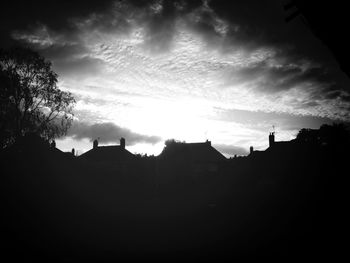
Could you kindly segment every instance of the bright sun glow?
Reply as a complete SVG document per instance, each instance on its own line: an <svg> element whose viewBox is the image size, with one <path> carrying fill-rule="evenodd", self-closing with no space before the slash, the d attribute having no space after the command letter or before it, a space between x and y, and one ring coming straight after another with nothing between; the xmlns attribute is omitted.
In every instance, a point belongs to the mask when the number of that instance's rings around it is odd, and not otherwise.
<svg viewBox="0 0 350 263"><path fill-rule="evenodd" d="M128 127L132 127L133 130L140 130L147 134L160 134L164 139L173 138L184 140L199 140L198 135L203 138L205 133L209 127L206 118L210 112L210 108L204 102L186 98L187 99L169 100L158 100L156 99L144 100L140 106L128 116L130 121L126 123Z"/></svg>

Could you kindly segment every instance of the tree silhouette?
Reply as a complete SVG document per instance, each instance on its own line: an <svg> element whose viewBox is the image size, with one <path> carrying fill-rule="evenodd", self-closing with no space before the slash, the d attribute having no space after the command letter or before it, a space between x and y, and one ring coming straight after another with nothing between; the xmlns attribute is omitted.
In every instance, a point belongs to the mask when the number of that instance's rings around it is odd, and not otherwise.
<svg viewBox="0 0 350 263"><path fill-rule="evenodd" d="M0 135L0 147L4 148L11 144L20 137L28 133L34 133L45 139L49 140L64 135L70 126L73 119L72 110L75 104L75 100L71 93L60 90L57 86L57 75L51 68L51 63L35 52L29 49L16 47L8 50L0 50Z"/></svg>
<svg viewBox="0 0 350 263"><path fill-rule="evenodd" d="M345 146L349 144L349 131L344 123L334 123L331 125L323 124L319 129L308 129L304 128L299 131L296 138L299 141L305 143L317 145L329 145L334 146L341 145Z"/></svg>

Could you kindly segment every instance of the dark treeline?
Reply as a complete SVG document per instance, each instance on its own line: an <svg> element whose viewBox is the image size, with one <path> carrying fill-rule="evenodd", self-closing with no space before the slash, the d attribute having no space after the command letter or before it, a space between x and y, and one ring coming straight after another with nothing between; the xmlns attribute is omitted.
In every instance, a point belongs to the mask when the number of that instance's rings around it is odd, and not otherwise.
<svg viewBox="0 0 350 263"><path fill-rule="evenodd" d="M5 254L15 259L87 260L146 259L169 261L186 260L273 259L283 260L335 258L342 242L339 236L345 224L345 196L344 181L348 161L349 137L344 126L339 125L324 126L317 130L302 129L295 140L288 142L276 142L263 152L252 152L249 156L227 159L219 162L218 166L193 164L194 159L187 155L185 143L168 144L160 156L137 156L125 165L119 164L88 161L60 151L38 138L23 139L11 147L1 152L3 207L2 236Z"/></svg>

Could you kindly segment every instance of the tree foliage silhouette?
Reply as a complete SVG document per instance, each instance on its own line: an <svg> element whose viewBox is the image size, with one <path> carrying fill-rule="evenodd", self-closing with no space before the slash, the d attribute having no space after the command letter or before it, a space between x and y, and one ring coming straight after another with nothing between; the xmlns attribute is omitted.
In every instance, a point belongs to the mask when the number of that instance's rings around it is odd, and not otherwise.
<svg viewBox="0 0 350 263"><path fill-rule="evenodd" d="M71 124L73 119L73 115L72 111L75 104L75 100L71 93L60 90L57 86L57 80L58 76L51 68L51 63L37 53L29 49L17 47L6 50L0 50L0 128L1 132L0 137L0 146L3 148L11 144L18 138L28 133L34 133L45 139L49 140L64 135Z"/></svg>
<svg viewBox="0 0 350 263"><path fill-rule="evenodd" d="M301 142L310 144L319 145L323 144L324 145L330 145L334 146L341 145L346 146L344 145L349 145L350 141L349 138L350 136L346 126L344 123L334 123L331 125L323 124L319 129L308 129L304 128L299 131L296 137L297 140Z"/></svg>

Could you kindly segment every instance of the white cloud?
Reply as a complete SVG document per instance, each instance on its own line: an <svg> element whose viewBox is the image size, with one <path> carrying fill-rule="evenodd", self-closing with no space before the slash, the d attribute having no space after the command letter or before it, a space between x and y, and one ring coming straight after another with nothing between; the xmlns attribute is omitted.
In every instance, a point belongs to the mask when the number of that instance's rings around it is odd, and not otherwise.
<svg viewBox="0 0 350 263"><path fill-rule="evenodd" d="M67 135L77 140L88 139L91 141L98 138L99 141L103 143L114 143L119 141L121 137L126 138L127 140L127 145L134 145L138 143L147 143L154 144L159 142L160 138L156 136L149 136L141 134L136 133L127 128L121 127L111 122L91 123L86 122L76 121L69 130Z"/></svg>

